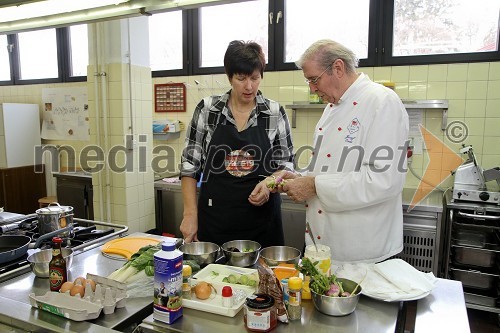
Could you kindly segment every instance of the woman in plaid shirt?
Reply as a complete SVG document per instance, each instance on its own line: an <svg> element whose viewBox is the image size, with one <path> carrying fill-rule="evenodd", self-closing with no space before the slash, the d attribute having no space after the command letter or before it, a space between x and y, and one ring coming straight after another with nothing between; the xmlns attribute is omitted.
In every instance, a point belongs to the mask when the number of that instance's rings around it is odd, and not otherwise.
<svg viewBox="0 0 500 333"><path fill-rule="evenodd" d="M284 169L293 169L293 147L289 122L284 108L274 101L265 98L258 89L262 79L265 66L265 57L260 46L254 42L233 41L229 44L224 57L224 67L232 89L222 95L210 96L201 100L195 110L187 134L181 161L181 180L184 204L184 216L180 229L186 242L199 241L213 242L220 245L230 240L245 239L257 241L263 247L284 244L284 240L281 216L281 201L279 193L270 193L265 177ZM197 183L201 179L201 184L198 201L196 194Z"/></svg>

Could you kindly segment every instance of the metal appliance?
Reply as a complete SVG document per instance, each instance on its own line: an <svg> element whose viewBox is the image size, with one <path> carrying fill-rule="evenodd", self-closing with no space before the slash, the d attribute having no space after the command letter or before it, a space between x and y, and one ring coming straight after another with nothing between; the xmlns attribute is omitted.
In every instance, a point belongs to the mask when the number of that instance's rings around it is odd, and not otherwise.
<svg viewBox="0 0 500 333"><path fill-rule="evenodd" d="M460 165L454 173L453 200L492 203L500 205L500 192L488 191L486 186L486 182L496 180L499 185L500 183L500 168L498 167L487 170L485 170L478 164L473 151L472 146L464 146L460 149L460 153L469 155L467 159L462 165Z"/></svg>
<svg viewBox="0 0 500 333"><path fill-rule="evenodd" d="M11 261L0 263L0 283L23 274L30 271L30 266L27 260L27 256L38 249L51 248L51 240L53 236L66 229L57 230L54 232L41 235L39 231L39 224L37 214L32 214L26 215L3 212L0 215L0 235L23 235L31 238L27 252L19 258ZM63 247L72 248L74 255L87 251L97 246L102 245L105 240L117 237L123 234L128 230L127 226L96 221L74 218L72 227L68 231L68 235L63 238Z"/></svg>

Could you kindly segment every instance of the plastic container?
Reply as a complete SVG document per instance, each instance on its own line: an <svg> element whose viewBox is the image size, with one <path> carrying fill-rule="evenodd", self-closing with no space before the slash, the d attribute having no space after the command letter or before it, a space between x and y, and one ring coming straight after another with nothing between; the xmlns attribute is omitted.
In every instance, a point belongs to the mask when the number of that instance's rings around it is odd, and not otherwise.
<svg viewBox="0 0 500 333"><path fill-rule="evenodd" d="M317 251L314 244L312 244L307 246L304 253L304 257L308 258L313 262L318 261L316 268L321 272L327 276L331 276L331 256L330 247L321 244L317 244Z"/></svg>
<svg viewBox="0 0 500 333"><path fill-rule="evenodd" d="M183 253L175 248L175 242L163 242L162 249L154 254L154 266L155 270L154 275L154 289L153 319L161 321L170 324L182 316L183 312L182 303L182 286L183 278L182 274L183 266Z"/></svg>
<svg viewBox="0 0 500 333"><path fill-rule="evenodd" d="M288 281L288 297L289 301L288 308L288 316L290 320L300 320L301 318L302 307L301 304L301 299L302 279L298 277L291 277Z"/></svg>
<svg viewBox="0 0 500 333"><path fill-rule="evenodd" d="M245 326L249 331L258 332L268 332L274 329L277 325L277 314L274 305L275 301L273 297L267 294L254 294L247 298L244 310L244 318Z"/></svg>

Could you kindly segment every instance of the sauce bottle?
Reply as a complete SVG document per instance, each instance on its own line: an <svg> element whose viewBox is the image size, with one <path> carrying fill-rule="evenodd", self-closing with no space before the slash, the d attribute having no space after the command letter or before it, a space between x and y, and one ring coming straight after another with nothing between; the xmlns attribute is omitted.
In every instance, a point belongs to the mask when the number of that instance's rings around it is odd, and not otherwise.
<svg viewBox="0 0 500 333"><path fill-rule="evenodd" d="M52 241L53 243L52 254L52 258L49 264L49 275L50 291L59 291L63 283L67 281L67 267L65 258L62 255L61 244L62 246L62 239L59 237L53 237Z"/></svg>

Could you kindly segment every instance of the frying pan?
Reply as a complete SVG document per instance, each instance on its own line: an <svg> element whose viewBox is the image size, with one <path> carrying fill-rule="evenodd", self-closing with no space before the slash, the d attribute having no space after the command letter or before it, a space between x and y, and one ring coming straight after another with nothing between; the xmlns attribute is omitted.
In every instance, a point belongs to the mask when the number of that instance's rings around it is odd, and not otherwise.
<svg viewBox="0 0 500 333"><path fill-rule="evenodd" d="M28 247L32 238L20 235L2 235L0 238L0 264L14 260L18 259L27 253Z"/></svg>

